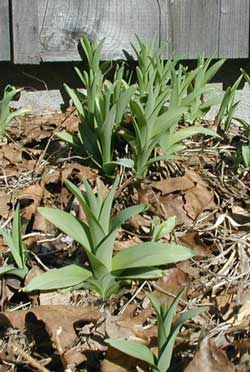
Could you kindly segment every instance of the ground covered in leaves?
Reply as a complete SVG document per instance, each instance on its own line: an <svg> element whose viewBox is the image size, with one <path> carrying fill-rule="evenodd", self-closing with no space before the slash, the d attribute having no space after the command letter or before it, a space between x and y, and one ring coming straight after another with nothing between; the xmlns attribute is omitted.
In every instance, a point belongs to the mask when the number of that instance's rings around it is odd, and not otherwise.
<svg viewBox="0 0 250 372"><path fill-rule="evenodd" d="M24 241L28 249L28 261L30 269L24 283L13 277L1 277L0 298L0 371L78 371L133 372L141 363L105 345L104 339L108 337L122 338L145 343L153 348L156 346L156 330L154 313L146 294L151 291L158 299L171 301L183 286L187 287L186 296L181 300L178 312L205 305L209 306L209 311L194 318L183 326L175 344L172 365L174 371L196 372L202 369L208 372L234 371L245 372L250 370L250 173L237 163L238 129L223 141L197 136L187 142L187 148L177 162L163 162L151 169L147 178L141 183L135 182L128 172L121 171L121 181L117 192L114 211L142 202L150 206L146 212L131 219L121 229L116 246L117 251L125 249L135 243L149 239L150 222L155 215L165 220L170 216L177 216L177 227L172 235L164 237L163 241L178 242L193 248L196 254L195 258L169 267L164 277L156 281L135 282L105 302L87 290L63 291L28 295L19 290L40 272L72 263L81 264L85 259L82 249L68 237L59 232L36 211L39 206L51 206L70 211L81 217L82 211L63 182L68 178L81 188L83 175L98 192L107 193L110 182L100 176L96 170L87 166L64 145L55 140L55 133L62 129L73 132L77 129L78 121L75 110L71 109L64 113L22 118L15 121L0 145L0 227L10 227L15 206L20 203L22 214ZM0 266L8 261L8 247L0 239Z"/></svg>

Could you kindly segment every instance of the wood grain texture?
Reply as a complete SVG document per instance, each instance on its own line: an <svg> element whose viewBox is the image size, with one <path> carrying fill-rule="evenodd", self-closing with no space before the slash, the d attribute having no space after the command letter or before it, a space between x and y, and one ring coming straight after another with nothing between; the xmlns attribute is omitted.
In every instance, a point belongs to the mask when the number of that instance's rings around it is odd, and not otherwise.
<svg viewBox="0 0 250 372"><path fill-rule="evenodd" d="M232 58L249 57L249 16L250 0L160 0L162 16L162 22L165 26L161 26L161 42L168 40L168 51L165 55L174 54L188 59L195 58L201 54L209 56Z"/></svg>
<svg viewBox="0 0 250 372"><path fill-rule="evenodd" d="M249 20L250 0L221 0L220 30L219 50L219 54L221 57L234 58L249 57Z"/></svg>
<svg viewBox="0 0 250 372"><path fill-rule="evenodd" d="M12 10L13 32L13 51L14 63L19 64L36 64L40 62L40 57L39 53L40 49L39 36L38 11L38 0L12 0Z"/></svg>
<svg viewBox="0 0 250 372"><path fill-rule="evenodd" d="M189 59L195 59L200 55L231 58L249 57L249 18L250 0L106 0L0 0L0 60L10 59L8 5L12 3L13 33L13 54L15 63L22 63L35 64L44 61L76 61L81 59L77 49L79 41L84 34L91 39L97 38L99 40L105 39L102 57L104 59L119 59L124 57L123 49L132 54L130 42L135 42L135 33L149 42L156 33L159 43L164 51L164 57L168 58L173 55Z"/></svg>
<svg viewBox="0 0 250 372"><path fill-rule="evenodd" d="M83 35L87 35L91 39L97 38L99 40L105 39L102 55L103 59L118 59L124 57L123 50L131 51L130 43L135 40L135 34L138 34L147 40L151 40L155 33L159 33L160 21L160 12L157 0L107 0L103 1L97 0L43 0L42 3L47 2L45 7L43 3L42 9L39 9L39 21L42 26L40 30L41 50L42 59L46 61L61 60L79 60L79 55L77 49L77 45L79 40Z"/></svg>
<svg viewBox="0 0 250 372"><path fill-rule="evenodd" d="M0 0L0 61L6 61L10 60L10 42L9 23L9 1L7 0Z"/></svg>
<svg viewBox="0 0 250 372"><path fill-rule="evenodd" d="M203 53L207 56L213 55L218 56L219 23L220 5L220 0L167 0L161 2L161 8L163 12L166 7L165 13L165 17L162 22L166 24L165 33L161 36L161 40L168 40L168 53L180 56L184 58L197 58L197 56Z"/></svg>

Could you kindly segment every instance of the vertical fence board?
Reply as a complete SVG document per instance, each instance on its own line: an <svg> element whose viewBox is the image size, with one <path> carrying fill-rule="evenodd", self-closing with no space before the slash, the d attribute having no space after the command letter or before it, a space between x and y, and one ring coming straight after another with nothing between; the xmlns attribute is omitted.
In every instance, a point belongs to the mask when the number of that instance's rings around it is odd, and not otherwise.
<svg viewBox="0 0 250 372"><path fill-rule="evenodd" d="M10 43L9 24L9 1L7 0L0 0L0 61L5 61L10 60Z"/></svg>
<svg viewBox="0 0 250 372"><path fill-rule="evenodd" d="M12 0L12 10L13 32L13 49L14 63L29 64L36 64L40 62L40 57L39 53L40 49L39 35L38 12L38 0Z"/></svg>
<svg viewBox="0 0 250 372"><path fill-rule="evenodd" d="M163 21L167 26L167 34L161 35L161 41L168 41L168 53L181 56L184 58L196 58L200 54L219 56L218 55L219 24L220 4L220 0L167 0L163 2L167 8L165 11L165 18Z"/></svg>
<svg viewBox="0 0 250 372"><path fill-rule="evenodd" d="M41 53L42 59L46 61L61 60L76 60L80 58L76 47L79 40L83 35L100 40L104 39L103 52L102 57L105 59L116 59L124 57L123 49L131 52L130 42L135 40L135 34L138 34L148 40L152 38L155 33L159 33L159 24L160 14L157 0L107 0L103 1L97 0L48 0L46 12L44 16L39 12L40 25L42 24L40 32L41 48Z"/></svg>
<svg viewBox="0 0 250 372"><path fill-rule="evenodd" d="M219 52L220 57L234 58L249 57L249 16L250 0L221 0L221 10L220 29Z"/></svg>

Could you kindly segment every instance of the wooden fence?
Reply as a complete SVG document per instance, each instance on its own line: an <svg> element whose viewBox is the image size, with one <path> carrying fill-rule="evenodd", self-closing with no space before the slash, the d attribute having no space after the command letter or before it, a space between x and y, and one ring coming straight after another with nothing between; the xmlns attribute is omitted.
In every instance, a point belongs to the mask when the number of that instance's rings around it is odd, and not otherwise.
<svg viewBox="0 0 250 372"><path fill-rule="evenodd" d="M91 38L104 39L103 59L116 59L124 56L123 50L131 52L130 42L135 40L135 33L149 40L156 34L160 45L164 48L164 54L166 58L176 55L189 59L195 58L203 53L207 56L234 58L249 58L249 18L250 0L0 0L0 61L12 61L17 64L38 64L42 61L74 61L80 59L77 47L79 39L85 34Z"/></svg>

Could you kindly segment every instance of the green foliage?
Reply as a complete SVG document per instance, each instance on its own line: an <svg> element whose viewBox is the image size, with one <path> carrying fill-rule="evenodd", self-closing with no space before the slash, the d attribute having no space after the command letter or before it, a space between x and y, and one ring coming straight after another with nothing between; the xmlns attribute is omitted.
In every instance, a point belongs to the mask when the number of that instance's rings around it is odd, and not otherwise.
<svg viewBox="0 0 250 372"><path fill-rule="evenodd" d="M176 225L176 217L170 217L165 221L161 222L161 220L158 216L154 217L151 223L150 230L150 234L152 237L152 241L157 241L161 239L163 237L171 233L174 229Z"/></svg>
<svg viewBox="0 0 250 372"><path fill-rule="evenodd" d="M238 121L243 127L243 138L241 146L241 156L243 164L246 168L250 168L250 121L235 117L234 119ZM247 72L242 69L241 68L242 76L248 84L250 89L250 77L247 73Z"/></svg>
<svg viewBox="0 0 250 372"><path fill-rule="evenodd" d="M169 105L167 109L165 106L166 99L169 94L169 89L160 93L160 85L150 86L147 96L142 99L138 98L130 100L130 105L132 116L132 128L124 128L124 138L129 144L132 149L135 173L137 178L144 178L148 171L150 165L160 160L175 158L175 153L184 149L183 140L186 138L198 133L215 136L217 135L214 131L202 127L194 126L187 128L176 130L178 123L186 111L186 107L189 97L185 100L183 100L181 105L177 102L175 105L175 85L169 99ZM164 155L152 157L152 153L159 145ZM176 80L174 84L179 84Z"/></svg>
<svg viewBox="0 0 250 372"><path fill-rule="evenodd" d="M80 120L78 136L74 137L65 132L59 133L57 137L67 142L83 157L88 157L101 169L107 174L112 174L116 165L133 166L133 162L121 160L113 161L114 145L115 140L114 136L116 128L123 118L124 114L127 110L129 102L137 89L133 86L128 86L126 82L122 79L124 69L121 67L116 70L113 83L105 79L105 72L107 64L100 64L100 54L102 46L102 42L97 45L97 41L91 42L85 36L81 42L88 64L89 71L82 72L78 69L76 69L78 75L83 83L86 90L84 93L65 85L66 90L71 98L78 112Z"/></svg>
<svg viewBox="0 0 250 372"><path fill-rule="evenodd" d="M136 70L138 83L137 84L137 93L130 101L130 106L132 117L132 128L124 127L124 139L130 146L134 163L135 174L137 178L144 178L146 175L151 164L161 160L175 158L175 153L184 149L183 140L186 138L198 133L209 135L216 136L214 131L202 127L194 126L177 131L177 126L180 120L191 114L195 117L194 112L198 115L196 110L205 111L211 107L212 102L208 103L198 104L200 100L201 95L207 91L206 83L212 78L225 61L219 61L209 68L211 60L200 59L200 63L196 70L187 73L181 64L176 69L177 61L168 61L165 65L159 54L161 53L155 48L155 40L153 40L149 47L137 36L139 47L137 48L133 45L138 61L138 65ZM163 153L162 155L152 157L153 151L160 147ZM218 103L217 101L212 104Z"/></svg>
<svg viewBox="0 0 250 372"><path fill-rule="evenodd" d="M68 288L76 286L88 288L94 290L103 297L108 297L116 291L130 279L150 279L160 277L162 273L160 266L191 258L193 254L192 250L188 248L174 244L165 244L154 242L143 243L129 248L117 253L113 256L114 245L118 230L123 222L127 220L134 215L143 211L145 207L144 205L132 206L121 211L112 218L111 213L113 200L118 183L118 177L105 200L100 193L96 196L87 181L84 179L85 193L82 193L71 181L66 181L66 185L78 200L86 216L87 224L81 221L69 213L57 209L47 208L39 208L39 212L57 227L76 241L81 244L88 259L89 264L82 267L76 265L72 265L50 271L35 278L24 288L24 291L45 290L49 290L63 288Z"/></svg>
<svg viewBox="0 0 250 372"><path fill-rule="evenodd" d="M199 57L196 69L190 71L180 63L177 59L169 60L165 62L160 50L156 46L156 38L154 38L149 46L140 38L137 36L138 47L132 44L134 50L138 61L138 65L136 70L138 85L138 90L140 97L147 95L152 86L160 85L160 93L167 90L176 97L173 101L175 106L186 106L186 111L184 115L184 119L193 123L202 118L207 111L214 105L219 104L221 100L218 96L205 101L203 96L206 92L214 90L206 86L224 64L225 60L220 60L212 64L212 57L206 60L202 57ZM185 102L181 102L184 98Z"/></svg>
<svg viewBox="0 0 250 372"><path fill-rule="evenodd" d="M78 68L77 73L83 83L85 90L84 92L65 86L78 112L80 120L78 136L73 136L64 132L58 134L59 138L67 142L83 157L89 157L106 175L111 175L117 165L127 166L133 169L137 178L144 178L151 164L162 159L170 159L175 157L175 153L184 149L183 140L188 137L198 133L209 135L215 135L214 131L201 127L194 126L177 131L177 126L180 120L190 120L194 122L207 112L213 104L218 103L218 97L204 102L200 99L208 89L206 85L212 78L223 64L224 60L218 61L211 66L211 59L200 58L196 70L189 71L175 60L163 61L160 50L156 48L156 37L148 47L137 35L138 46L132 45L138 60L138 65L136 69L137 83L130 86L124 81L124 66L117 68L112 82L106 79L107 63L101 64L100 59L102 43L90 42L85 36L81 41L88 67L88 71L81 72ZM123 135L124 140L129 144L132 152L132 159L115 159L114 155L117 143L121 144L118 140L118 133ZM132 118L132 126L126 125L125 117L129 113ZM161 156L152 156L159 147L162 151Z"/></svg>
<svg viewBox="0 0 250 372"><path fill-rule="evenodd" d="M208 310L208 307L202 307L195 309L186 311L173 322L174 315L175 315L178 303L185 289L182 289L171 305L168 308L164 302L162 306L152 294L147 294L154 308L157 320L158 336L158 352L156 357L148 346L135 342L116 339L106 339L105 342L122 352L145 362L149 365L151 372L167 372L170 366L175 340L179 332L181 327L186 321L191 319L203 312ZM146 372L139 368L138 368L139 372Z"/></svg>
<svg viewBox="0 0 250 372"><path fill-rule="evenodd" d="M237 107L240 101L236 102L235 103L235 98L236 92L240 83L242 79L243 75L241 75L236 81L233 85L232 87L228 87L225 93L223 98L217 115L215 121L216 119L217 124L219 127L223 126L225 132L228 132L231 126L233 116Z"/></svg>
<svg viewBox="0 0 250 372"><path fill-rule="evenodd" d="M183 78L178 78L183 82L179 85L182 86L182 91L179 93L181 98L183 93L186 95L194 96L189 105L187 114L185 115L185 119L193 123L203 118L204 114L206 114L211 108L213 106L221 102L221 98L216 95L206 101L205 101L204 97L204 93L210 92L210 94L215 93L214 89L207 86L207 85L213 78L220 69L225 62L224 58L212 64L212 57L206 59L203 57L199 57L197 63L197 68L188 72L185 68L183 74ZM197 91L198 95L196 93Z"/></svg>
<svg viewBox="0 0 250 372"><path fill-rule="evenodd" d="M11 101L14 97L21 89L16 89L15 87L8 85L5 89L2 101L0 101L0 140L3 135L5 131L9 126L11 122L16 116L21 115L27 113L27 110L23 109L21 109L11 112L9 106Z"/></svg>
<svg viewBox="0 0 250 372"><path fill-rule="evenodd" d="M13 221L12 231L10 232L4 229L0 228L0 233L3 237L10 250L13 259L15 263L15 265L12 264L4 265L0 268L0 276L5 275L14 275L19 277L23 279L28 272L28 269L26 265L26 248L22 240L20 208L19 204L16 209Z"/></svg>
<svg viewBox="0 0 250 372"><path fill-rule="evenodd" d="M244 132L243 133L243 137L241 143L241 152L240 156L241 158L240 160L246 168L250 168L250 122L247 121L243 119L237 118L233 118L236 120L241 124L242 124Z"/></svg>

